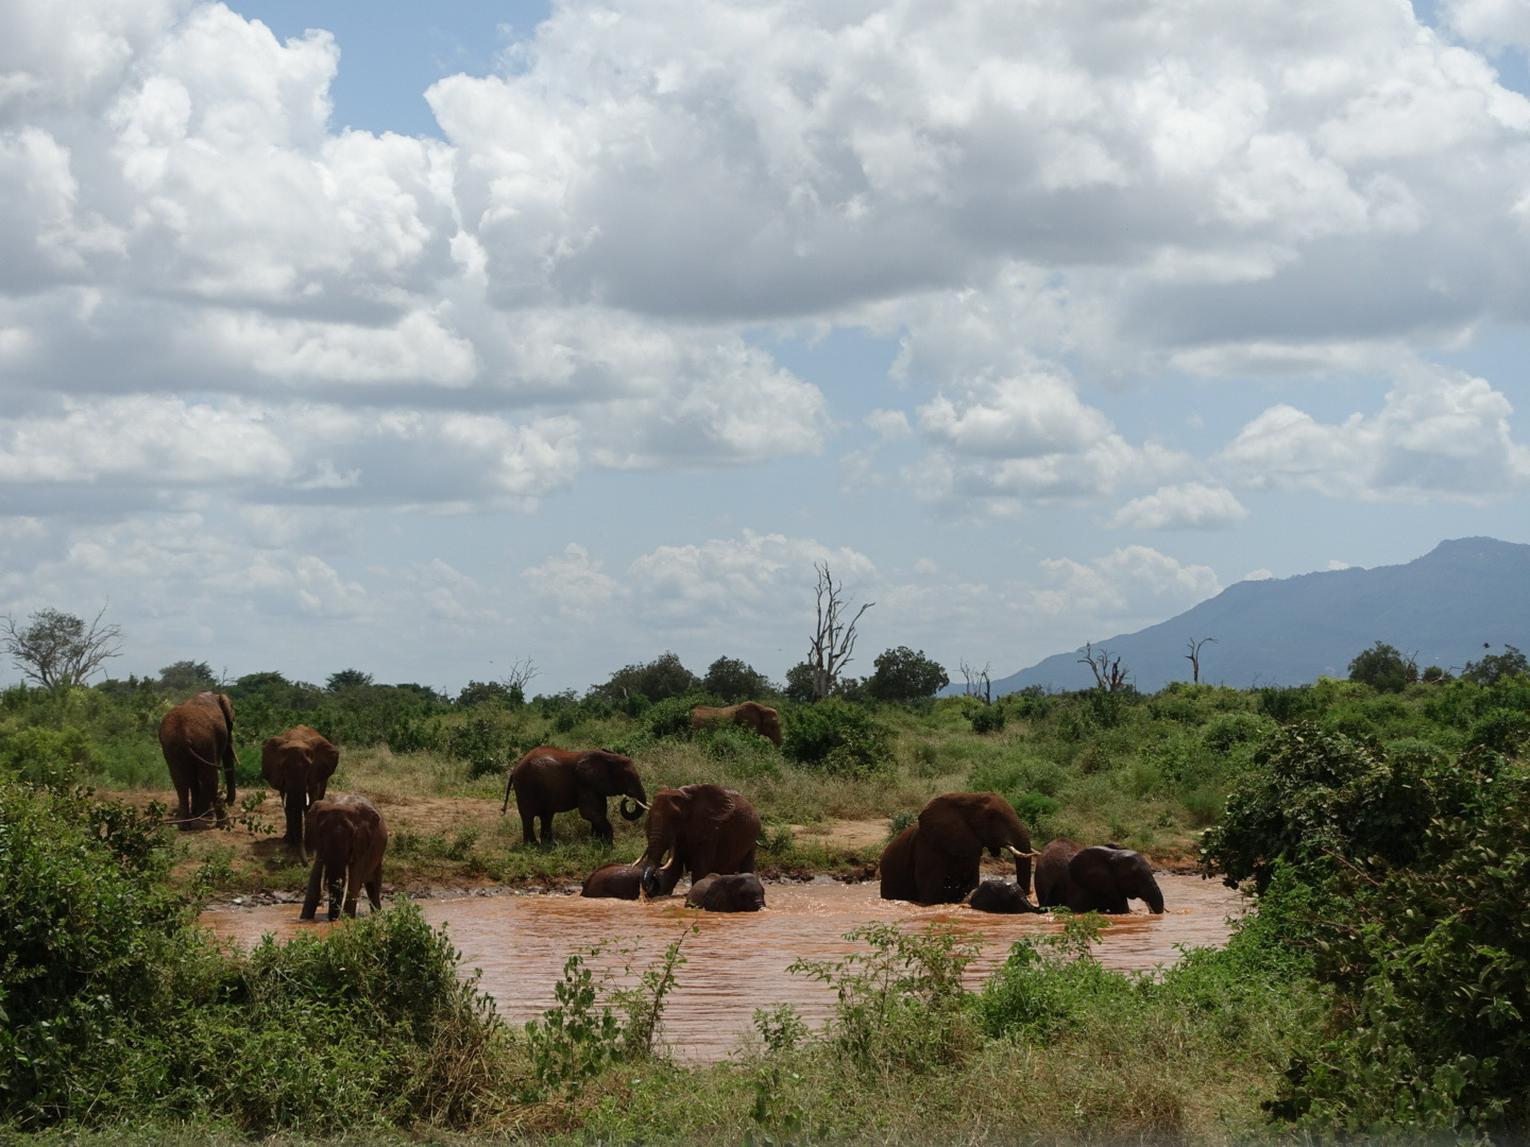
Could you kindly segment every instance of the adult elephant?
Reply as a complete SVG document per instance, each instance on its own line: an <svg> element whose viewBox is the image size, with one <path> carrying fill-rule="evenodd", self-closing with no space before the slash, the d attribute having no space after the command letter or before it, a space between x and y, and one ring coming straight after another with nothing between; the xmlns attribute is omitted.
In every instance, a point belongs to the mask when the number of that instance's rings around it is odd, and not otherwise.
<svg viewBox="0 0 1530 1147"><path fill-rule="evenodd" d="M1164 898L1147 860L1138 853L1111 843L1103 846L1082 847L1071 840L1059 839L1050 842L1042 852L1036 871L1037 902L1044 907L1066 907L1076 912L1128 913L1128 899L1141 899L1153 914L1164 912Z"/></svg>
<svg viewBox="0 0 1530 1147"><path fill-rule="evenodd" d="M624 796L619 809L624 820L637 821L648 807L645 791L632 758L603 749L567 750L541 745L525 753L509 771L501 815L505 815L513 788L522 825L525 844L537 844L534 821L541 819L541 844L550 846L554 841L553 814L576 809L589 822L595 835L609 844L613 838L613 828L607 814L607 798L614 796Z"/></svg>
<svg viewBox="0 0 1530 1147"><path fill-rule="evenodd" d="M303 859L307 859L303 836L306 812L311 803L324 799L328 782L338 764L338 749L321 734L306 725L298 725L269 738L263 743L261 769L266 781L281 797L286 823L285 841L298 849Z"/></svg>
<svg viewBox="0 0 1530 1147"><path fill-rule="evenodd" d="M1012 807L998 794L983 792L961 792L942 794L929 801L916 818L885 847L880 864L880 897L924 903L960 903L979 883L981 853L986 848L994 857L1006 853L1014 857L1017 885L1023 895L1030 890L1032 850L1029 835Z"/></svg>
<svg viewBox="0 0 1530 1147"><path fill-rule="evenodd" d="M378 809L364 797L352 795L333 800L321 800L308 807L306 834L313 847L314 857L301 914L303 920L314 920L322 889L328 892L328 920L337 920L343 906L347 915L355 916L358 891L364 888L374 911L381 909L382 861L388 838L386 826Z"/></svg>
<svg viewBox="0 0 1530 1147"><path fill-rule="evenodd" d="M640 899L642 869L635 864L613 863L598 868L587 877L581 889L581 896L591 898L615 898L629 900Z"/></svg>
<svg viewBox="0 0 1530 1147"><path fill-rule="evenodd" d="M753 872L725 875L711 874L693 883L688 891L685 902L687 906L713 912L746 912L759 911L765 907L765 896L763 884Z"/></svg>
<svg viewBox="0 0 1530 1147"><path fill-rule="evenodd" d="M1031 902L1017 884L1004 880L988 879L982 881L968 899L969 906L975 910L998 914L1040 913L1042 909Z"/></svg>
<svg viewBox="0 0 1530 1147"><path fill-rule="evenodd" d="M779 748L782 742L782 729L779 714L776 709L751 701L721 708L701 706L692 709L691 720L693 729L700 729L709 724L720 723L731 723L749 729L766 738Z"/></svg>
<svg viewBox="0 0 1530 1147"><path fill-rule="evenodd" d="M211 809L219 825L226 823L224 800L218 791L218 773L221 765L226 789L226 802L232 805L236 795L235 773L239 763L233 746L234 710L232 700L224 693L203 692L169 710L160 723L159 739L179 801L179 826L185 831L193 821L205 818Z"/></svg>
<svg viewBox="0 0 1530 1147"><path fill-rule="evenodd" d="M761 819L751 803L740 794L713 784L692 784L677 788L663 788L655 794L646 825L647 847L637 863L642 869L642 885L646 896L669 895L683 874L689 871L692 882L714 873L723 875L753 871Z"/></svg>

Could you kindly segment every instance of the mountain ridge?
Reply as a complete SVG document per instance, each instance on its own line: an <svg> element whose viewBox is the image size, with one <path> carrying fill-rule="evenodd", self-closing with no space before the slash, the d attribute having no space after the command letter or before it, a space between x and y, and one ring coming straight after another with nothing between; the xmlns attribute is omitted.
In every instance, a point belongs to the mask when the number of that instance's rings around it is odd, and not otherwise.
<svg viewBox="0 0 1530 1147"><path fill-rule="evenodd" d="M1346 676L1351 658L1380 639L1417 658L1420 668L1434 664L1453 670L1484 653L1484 643L1530 648L1530 546L1481 536L1444 540L1427 553L1404 564L1306 573L1234 584L1180 614L1140 630L1092 642L1120 659L1136 688L1153 692L1174 680L1190 680L1191 666L1185 656L1189 639L1214 638L1201 652L1201 681L1238 687L1299 684L1323 676ZM1078 662L1082 648L1056 654L992 683L994 697L1033 685L1056 689L1085 688L1095 683L1088 667Z"/></svg>

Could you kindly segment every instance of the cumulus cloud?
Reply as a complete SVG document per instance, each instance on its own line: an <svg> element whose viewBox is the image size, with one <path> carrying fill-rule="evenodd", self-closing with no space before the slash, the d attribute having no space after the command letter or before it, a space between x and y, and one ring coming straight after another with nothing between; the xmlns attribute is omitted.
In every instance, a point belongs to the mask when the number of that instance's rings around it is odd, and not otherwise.
<svg viewBox="0 0 1530 1147"><path fill-rule="evenodd" d="M1248 512L1231 491L1223 487L1193 482L1179 485L1159 487L1154 493L1133 499L1115 511L1108 522L1110 526L1146 529L1215 529L1228 527L1248 517Z"/></svg>
<svg viewBox="0 0 1530 1147"><path fill-rule="evenodd" d="M1032 606L1042 613L1089 617L1104 621L1169 616L1218 593L1221 587L1215 572L1205 565L1184 563L1150 547L1136 545L1119 548L1105 556L1085 562L1067 558L1047 558L1039 564L1049 584L1030 591Z"/></svg>
<svg viewBox="0 0 1530 1147"><path fill-rule="evenodd" d="M1510 47L1530 55L1530 10L1519 0L1445 0L1440 9L1440 14L1451 29L1465 39L1495 48Z"/></svg>
<svg viewBox="0 0 1530 1147"><path fill-rule="evenodd" d="M602 572L603 563L593 557L586 548L576 543L569 543L563 551L523 570L521 576L538 596L553 603L561 616L584 621L592 620L610 601L621 593L619 582Z"/></svg>
<svg viewBox="0 0 1530 1147"><path fill-rule="evenodd" d="M1369 416L1357 412L1339 423L1325 423L1286 403L1270 407L1246 425L1216 459L1225 472L1252 488L1299 488L1335 496L1377 500L1438 498L1482 502L1512 494L1530 482L1530 449L1514 440L1510 423L1512 407L1506 396L1480 377L1414 362L1400 368L1380 410Z"/></svg>

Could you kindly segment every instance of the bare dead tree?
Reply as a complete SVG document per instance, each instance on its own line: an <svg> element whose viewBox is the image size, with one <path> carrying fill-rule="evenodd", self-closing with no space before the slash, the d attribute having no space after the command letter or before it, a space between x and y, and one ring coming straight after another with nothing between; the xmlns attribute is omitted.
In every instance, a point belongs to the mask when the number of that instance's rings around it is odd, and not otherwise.
<svg viewBox="0 0 1530 1147"><path fill-rule="evenodd" d="M1086 665L1090 668L1098 688L1103 691L1112 693L1117 691L1127 683L1127 671L1122 669L1119 655L1113 658L1107 649L1094 650L1091 643L1086 643L1083 657L1078 659L1078 663Z"/></svg>
<svg viewBox="0 0 1530 1147"><path fill-rule="evenodd" d="M876 603L870 602L861 605L846 622L851 605L846 599L843 584L834 580L827 562L815 562L816 582L816 612L815 631L811 638L808 662L812 670L814 699L826 698L833 689L841 670L850 662L856 639L856 626L862 615Z"/></svg>
<svg viewBox="0 0 1530 1147"><path fill-rule="evenodd" d="M540 674L531 657L527 657L512 662L509 668L501 678L501 684L509 691L514 692L518 690L524 695L525 690L530 681Z"/></svg>
<svg viewBox="0 0 1530 1147"><path fill-rule="evenodd" d="M991 704L991 689L990 670L991 662L985 664L980 668L962 661L959 667L965 681L964 692L965 696L981 697L985 704Z"/></svg>
<svg viewBox="0 0 1530 1147"><path fill-rule="evenodd" d="M50 608L34 612L24 629L9 614L0 619L0 649L9 654L25 678L45 688L66 687L82 684L99 669L106 660L120 655L120 626L102 623L107 606L103 607L88 625L79 617Z"/></svg>
<svg viewBox="0 0 1530 1147"><path fill-rule="evenodd" d="M1193 683L1198 684L1200 680L1200 650L1204 644L1217 642L1213 636L1199 639L1192 638L1187 641L1188 652L1184 656L1191 662L1193 675Z"/></svg>

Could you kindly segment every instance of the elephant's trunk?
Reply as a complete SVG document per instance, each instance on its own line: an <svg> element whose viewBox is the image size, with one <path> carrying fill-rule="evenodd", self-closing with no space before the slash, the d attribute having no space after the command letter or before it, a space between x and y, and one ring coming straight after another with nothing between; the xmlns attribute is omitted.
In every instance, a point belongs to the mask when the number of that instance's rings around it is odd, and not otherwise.
<svg viewBox="0 0 1530 1147"><path fill-rule="evenodd" d="M302 848L305 813L308 802L306 790L299 789L282 794L286 823L285 841L290 846Z"/></svg>
<svg viewBox="0 0 1530 1147"><path fill-rule="evenodd" d="M623 797L619 805L619 813L624 820L631 822L639 820L650 809L645 800L645 795L640 786L636 794L629 794Z"/></svg>
<svg viewBox="0 0 1530 1147"><path fill-rule="evenodd" d="M1141 897L1148 906L1151 913L1156 914L1164 914L1164 898L1162 892L1154 878L1149 877L1147 886L1143 889Z"/></svg>
<svg viewBox="0 0 1530 1147"><path fill-rule="evenodd" d="M329 875L327 879L328 905L327 916L330 921L334 921L338 919L341 913L343 901L347 891L346 882L343 875Z"/></svg>

